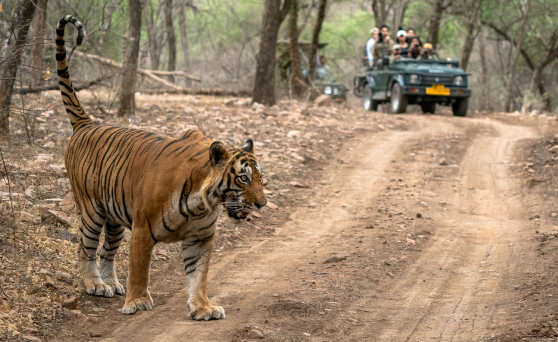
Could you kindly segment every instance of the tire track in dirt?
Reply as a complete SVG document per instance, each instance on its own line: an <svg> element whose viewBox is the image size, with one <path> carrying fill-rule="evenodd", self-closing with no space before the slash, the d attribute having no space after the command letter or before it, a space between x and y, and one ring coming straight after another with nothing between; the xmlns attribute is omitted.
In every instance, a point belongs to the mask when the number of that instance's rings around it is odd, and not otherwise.
<svg viewBox="0 0 558 342"><path fill-rule="evenodd" d="M531 131L527 127L511 126L491 121L487 123L497 130L497 136L476 138L471 144L461 165L456 189L439 187L438 192L454 210L440 211L433 215L434 221L445 223L436 230L436 240L394 287L379 289L388 300L364 300L361 305L374 308L373 313L363 319L383 323L372 326L368 331L356 331L347 340L400 341L468 341L491 337L506 320L506 313L497 311L499 303L509 302L513 296L513 285L509 283L518 264L520 238L518 231L523 223L521 214L523 210L517 196L519 185L509 174L507 165L512 155L514 142L531 137Z"/></svg>

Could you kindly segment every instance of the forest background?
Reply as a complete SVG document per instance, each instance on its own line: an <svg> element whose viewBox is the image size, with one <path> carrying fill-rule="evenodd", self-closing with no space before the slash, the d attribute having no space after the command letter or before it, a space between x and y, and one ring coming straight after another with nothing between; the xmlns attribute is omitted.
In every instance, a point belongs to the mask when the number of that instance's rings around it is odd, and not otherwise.
<svg viewBox="0 0 558 342"><path fill-rule="evenodd" d="M88 35L83 46L75 50L71 67L74 83L101 84L109 90L99 102L99 110L109 114L116 107L107 104L117 100L122 89L121 68L111 68L109 63L123 63L132 7L141 9L141 23L136 19L137 25L141 24L138 61L140 69L177 71L185 74L159 74L160 78L182 88L229 89L242 93L252 92L254 85L260 51L266 47L259 41L268 27L262 24L267 10L273 16L281 16L278 40L286 40L311 41L319 20L319 8L325 8L325 17L318 31L320 42L329 43L324 51L332 76L352 89L352 78L363 71L362 62L363 49L371 28L389 24L392 37L399 27L415 29L422 42L432 42L441 57L462 60L461 66L472 74L469 81L474 94L469 107L474 110L556 112L558 92L558 0L376 0L372 1L354 0L162 0L93 0L89 1L67 0L37 0L33 3L36 8L32 18L25 18L25 6L30 0L0 1L3 7L0 17L0 71L9 68L8 61L18 31L28 25L29 32L26 38L14 87L16 92L26 88L56 86L55 80L48 80L47 70L56 70L54 54L54 34L56 23L65 14L75 15L87 28ZM151 73L141 73L137 92L149 87L141 87ZM276 78L275 88L289 88ZM73 38L68 40L67 47L76 48ZM293 93L279 91L277 96L288 96ZM5 73L0 82L0 87L9 77ZM280 13L287 4L288 13ZM259 80L255 83L269 81L264 77ZM75 37L73 30L67 37Z"/></svg>

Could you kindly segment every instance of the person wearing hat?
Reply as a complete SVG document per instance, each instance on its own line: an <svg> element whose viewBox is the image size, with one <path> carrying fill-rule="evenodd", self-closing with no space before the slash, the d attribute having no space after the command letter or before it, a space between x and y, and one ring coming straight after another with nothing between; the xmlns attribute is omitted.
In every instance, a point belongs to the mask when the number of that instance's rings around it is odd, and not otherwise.
<svg viewBox="0 0 558 342"><path fill-rule="evenodd" d="M390 64L394 62L395 61L400 60L402 56L402 50L400 45L398 44L394 44L392 48L393 48L393 54L394 55L390 56Z"/></svg>
<svg viewBox="0 0 558 342"><path fill-rule="evenodd" d="M436 52L435 52L431 43L425 43L423 49L423 54L418 58L421 59L437 59L437 57Z"/></svg>
<svg viewBox="0 0 558 342"><path fill-rule="evenodd" d="M366 53L368 60L370 66L373 66L374 56L373 50L376 42L378 41L379 32L379 28L374 28L370 30L371 37L368 41L366 47Z"/></svg>
<svg viewBox="0 0 558 342"><path fill-rule="evenodd" d="M400 46L402 54L406 56L408 55L409 51L409 45L407 41L407 33L403 30L400 27L400 29L397 33L397 44Z"/></svg>

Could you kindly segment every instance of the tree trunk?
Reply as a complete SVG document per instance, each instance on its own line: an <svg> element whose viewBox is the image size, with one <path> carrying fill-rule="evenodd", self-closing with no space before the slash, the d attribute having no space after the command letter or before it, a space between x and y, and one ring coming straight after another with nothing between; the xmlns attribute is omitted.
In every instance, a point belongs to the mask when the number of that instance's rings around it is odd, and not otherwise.
<svg viewBox="0 0 558 342"><path fill-rule="evenodd" d="M31 67L31 84L36 85L40 83L43 77L43 70L42 66L43 62L44 44L45 25L46 21L47 5L48 0L37 0L37 5L34 16L34 37L35 43L32 50L30 63Z"/></svg>
<svg viewBox="0 0 558 342"><path fill-rule="evenodd" d="M121 93L120 105L117 114L119 116L133 115L135 112L135 101L136 77L138 66L138 58L139 54L140 38L142 19L141 14L143 5L141 0L129 0L128 8L129 12L127 35L125 45L125 52L123 64L123 69Z"/></svg>
<svg viewBox="0 0 558 342"><path fill-rule="evenodd" d="M117 10L117 6L111 1L108 1L103 11L103 19L101 23L102 31L101 36L99 40L99 45L102 50L107 41L109 36L111 25L112 27L112 17L113 13Z"/></svg>
<svg viewBox="0 0 558 342"><path fill-rule="evenodd" d="M397 0L394 7L393 18L393 31L396 32L400 29L398 28L402 25L405 13L409 4L410 0Z"/></svg>
<svg viewBox="0 0 558 342"><path fill-rule="evenodd" d="M150 4L150 10L146 14L147 33L148 43L148 48L150 61L152 70L157 70L159 69L161 49L162 45L162 37L158 37L159 27L157 25L160 13L161 7L160 5L156 12L154 11L152 1Z"/></svg>
<svg viewBox="0 0 558 342"><path fill-rule="evenodd" d="M492 112L492 106L490 100L490 90L488 74L488 69L486 60L485 45L483 33L482 29L482 25L480 17L480 12L477 16L478 37L479 43L479 53L481 62L482 74L483 90L482 95L484 108Z"/></svg>
<svg viewBox="0 0 558 342"><path fill-rule="evenodd" d="M293 97L298 100L301 97L304 90L301 71L301 61L298 40L298 0L292 0L289 18L289 47L291 58L291 86Z"/></svg>
<svg viewBox="0 0 558 342"><path fill-rule="evenodd" d="M374 16L375 22L375 26L378 27L378 28L386 23L387 16L389 12L387 7L386 6L386 0L373 0L371 5ZM397 0L393 0L391 1L395 1Z"/></svg>
<svg viewBox="0 0 558 342"><path fill-rule="evenodd" d="M178 7L179 27L180 31L181 43L183 51L185 67L188 71L189 65L189 47L187 29L187 25L185 11L186 4L182 4Z"/></svg>
<svg viewBox="0 0 558 342"><path fill-rule="evenodd" d="M309 83L313 81L314 74L316 67L316 58L319 42L319 38L323 22L325 18L327 2L327 0L320 0L316 22L313 31L309 59L309 65L307 75L307 82Z"/></svg>
<svg viewBox="0 0 558 342"><path fill-rule="evenodd" d="M266 0L264 7L262 30L260 41L259 53L257 59L257 64L253 97L253 102L256 102L271 106L276 103L275 96L275 63L277 40L279 28L290 8L290 0L284 0L282 8L280 0Z"/></svg>
<svg viewBox="0 0 558 342"><path fill-rule="evenodd" d="M513 97L514 83L515 74L516 70L516 66L519 58L522 46L526 31L526 26L531 0L522 0L522 16L517 37L517 41L518 41L511 65L511 68L506 95L505 109L506 113L510 111Z"/></svg>
<svg viewBox="0 0 558 342"><path fill-rule="evenodd" d="M551 111L551 106L550 99L546 95L545 89L542 86L541 88L543 71L554 59L558 58L558 47L556 47L556 41L554 41L551 46L551 48L548 52L544 60L537 64L533 70L533 74L530 83L530 94L536 95L538 91L542 97L544 104L544 110ZM557 36L556 32L554 36L555 37Z"/></svg>
<svg viewBox="0 0 558 342"><path fill-rule="evenodd" d="M441 24L441 19L444 9L444 0L435 0L434 8L431 17L427 41L432 44L434 50L438 49L437 48L440 24Z"/></svg>
<svg viewBox="0 0 558 342"><path fill-rule="evenodd" d="M9 131L9 122L10 108L14 84L17 72L21 59L22 53L24 49L29 29L36 7L32 0L21 0L16 3L18 16L12 19L14 23L13 27L15 31L15 39L9 43L13 45L8 54L6 60L2 60L2 66L0 76L0 137L7 138Z"/></svg>
<svg viewBox="0 0 558 342"><path fill-rule="evenodd" d="M468 16L466 25L467 29L467 34L463 45L460 63L462 70L466 71L468 66L469 60L474 47L474 42L476 37L474 34L474 28L478 12L482 4L482 0L473 0L472 3L471 12L467 13L467 11L465 12Z"/></svg>
<svg viewBox="0 0 558 342"><path fill-rule="evenodd" d="M172 0L165 0L165 17L166 29L168 45L168 71L176 71L176 40L174 27L173 22L172 13L172 9L173 5ZM168 76L170 82L174 83L174 77L171 75Z"/></svg>

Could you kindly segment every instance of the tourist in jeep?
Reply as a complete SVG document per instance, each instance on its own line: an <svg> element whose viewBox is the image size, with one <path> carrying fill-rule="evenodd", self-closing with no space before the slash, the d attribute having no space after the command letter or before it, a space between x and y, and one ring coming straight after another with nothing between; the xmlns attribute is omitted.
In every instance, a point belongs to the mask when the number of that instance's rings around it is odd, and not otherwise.
<svg viewBox="0 0 558 342"><path fill-rule="evenodd" d="M394 44L393 47L393 53L391 57L390 55L390 64L394 62L395 61L400 60L402 56L402 50L400 45L398 44Z"/></svg>
<svg viewBox="0 0 558 342"><path fill-rule="evenodd" d="M379 29L377 28L373 28L370 33L371 33L371 37L368 41L366 47L366 53L368 60L369 66L373 66L374 59L374 55L373 52L375 44L379 39L378 40L379 34Z"/></svg>
<svg viewBox="0 0 558 342"><path fill-rule="evenodd" d="M382 25L380 28L380 33L378 38L378 42L374 45L374 54L373 54L375 59L381 59L385 55L390 54L392 49L392 42L389 36L389 27L386 25Z"/></svg>
<svg viewBox="0 0 558 342"><path fill-rule="evenodd" d="M422 55L421 56L420 55L418 59L427 59L438 60L438 57L431 43L425 43L424 46Z"/></svg>
<svg viewBox="0 0 558 342"><path fill-rule="evenodd" d="M409 52L409 45L407 41L407 34L404 30L400 29L397 33L397 43L400 47L401 49L401 53L403 56L407 56Z"/></svg>
<svg viewBox="0 0 558 342"><path fill-rule="evenodd" d="M411 38L408 55L408 57L415 58L415 59L422 55L423 53L423 48L419 38L415 36Z"/></svg>

